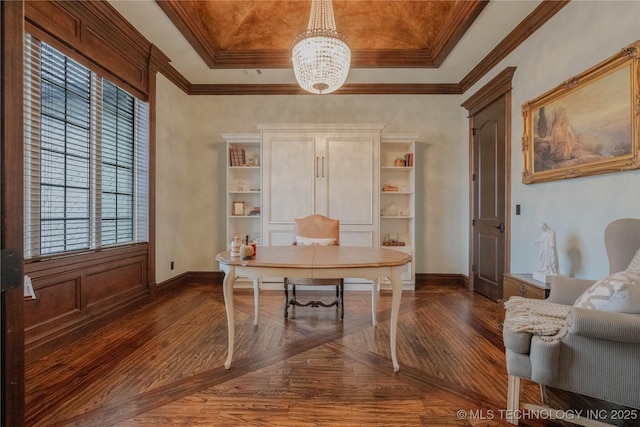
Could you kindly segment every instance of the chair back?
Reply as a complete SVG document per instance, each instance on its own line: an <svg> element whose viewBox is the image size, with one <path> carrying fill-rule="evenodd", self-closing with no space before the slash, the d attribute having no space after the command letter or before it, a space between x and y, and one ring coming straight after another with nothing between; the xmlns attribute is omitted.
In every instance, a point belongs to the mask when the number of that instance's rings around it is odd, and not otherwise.
<svg viewBox="0 0 640 427"><path fill-rule="evenodd" d="M622 218L612 222L605 228L605 244L610 266L610 274L626 270L632 259L640 248L640 219L636 218Z"/></svg>
<svg viewBox="0 0 640 427"><path fill-rule="evenodd" d="M335 239L335 245L339 245L339 220L330 218L319 214L315 214L306 217L294 220L294 233L296 237L301 236L309 238L324 239Z"/></svg>

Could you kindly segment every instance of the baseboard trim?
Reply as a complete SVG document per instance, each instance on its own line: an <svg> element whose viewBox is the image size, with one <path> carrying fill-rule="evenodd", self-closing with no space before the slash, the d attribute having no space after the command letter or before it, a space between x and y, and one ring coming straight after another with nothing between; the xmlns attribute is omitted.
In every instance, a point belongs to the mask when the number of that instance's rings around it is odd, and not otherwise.
<svg viewBox="0 0 640 427"><path fill-rule="evenodd" d="M205 272L199 272L198 271L185 273L158 284L155 290L158 292L190 284L202 284L223 285L224 275L223 271ZM415 278L415 289L426 286L447 286L468 287L468 276L461 274L433 273L416 273ZM356 284L352 284L353 290L364 290L364 286L360 287ZM366 287L367 291L370 288Z"/></svg>
<svg viewBox="0 0 640 427"><path fill-rule="evenodd" d="M468 276L461 274L430 273L416 273L416 288L431 286L445 286L464 287L468 287Z"/></svg>

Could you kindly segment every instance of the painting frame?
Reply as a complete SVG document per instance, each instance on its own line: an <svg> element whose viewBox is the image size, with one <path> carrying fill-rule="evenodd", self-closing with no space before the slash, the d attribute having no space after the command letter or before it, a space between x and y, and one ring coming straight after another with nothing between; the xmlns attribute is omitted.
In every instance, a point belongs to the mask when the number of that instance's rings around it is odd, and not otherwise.
<svg viewBox="0 0 640 427"><path fill-rule="evenodd" d="M524 125L522 141L522 149L524 157L523 184L529 184L631 170L640 168L640 39L622 49L616 54L582 73L567 80L558 86L535 99L525 102L522 106Z"/></svg>

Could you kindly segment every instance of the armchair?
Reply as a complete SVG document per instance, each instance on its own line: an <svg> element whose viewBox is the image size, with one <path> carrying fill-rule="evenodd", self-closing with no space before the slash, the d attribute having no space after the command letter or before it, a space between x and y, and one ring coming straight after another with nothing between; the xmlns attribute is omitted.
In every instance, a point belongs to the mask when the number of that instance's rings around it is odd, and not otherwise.
<svg viewBox="0 0 640 427"><path fill-rule="evenodd" d="M285 301L284 312L284 317L288 319L288 308L293 305L304 307L308 306L317 307L321 306L326 307L337 306L340 310L340 318L343 319L344 313L343 290L344 292L344 279L313 279L291 278L284 277L284 284ZM339 245L339 220L329 218L322 215L315 214L306 217L294 220L294 229L295 239L292 245ZM297 302L296 289L296 285L330 285L335 286L336 292L335 300L329 304L315 300L304 303ZM289 299L289 285L292 289L292 297Z"/></svg>
<svg viewBox="0 0 640 427"><path fill-rule="evenodd" d="M609 261L611 275L599 282L559 276L552 279L549 297L543 303L549 311L563 312L559 328L547 334L536 333L536 328L514 328L517 303L527 303L524 298L508 304L503 330L508 378L507 415L510 424L518 425L520 377L540 383L542 394L542 405L546 404L545 386L561 389L630 407L640 409L640 302L640 219L625 218L611 222L605 230L605 245ZM587 301L601 286L607 290L624 288L612 286L611 278L627 274L631 279L624 295L624 312L609 311L612 307L586 308L591 302ZM620 304L614 293L606 298L601 294L596 294L596 304ZM605 425L596 421L585 419L573 421L585 425ZM541 409L546 407L523 403L524 409Z"/></svg>

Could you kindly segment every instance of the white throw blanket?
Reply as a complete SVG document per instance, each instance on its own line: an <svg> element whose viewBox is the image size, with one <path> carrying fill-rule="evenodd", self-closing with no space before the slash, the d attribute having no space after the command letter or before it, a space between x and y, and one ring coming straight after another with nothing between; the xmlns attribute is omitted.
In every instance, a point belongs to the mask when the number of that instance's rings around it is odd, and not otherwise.
<svg viewBox="0 0 640 427"><path fill-rule="evenodd" d="M555 335L564 325L571 306L547 302L548 301L514 296L504 303L506 311L504 324L508 331L513 332L526 332L537 335Z"/></svg>

